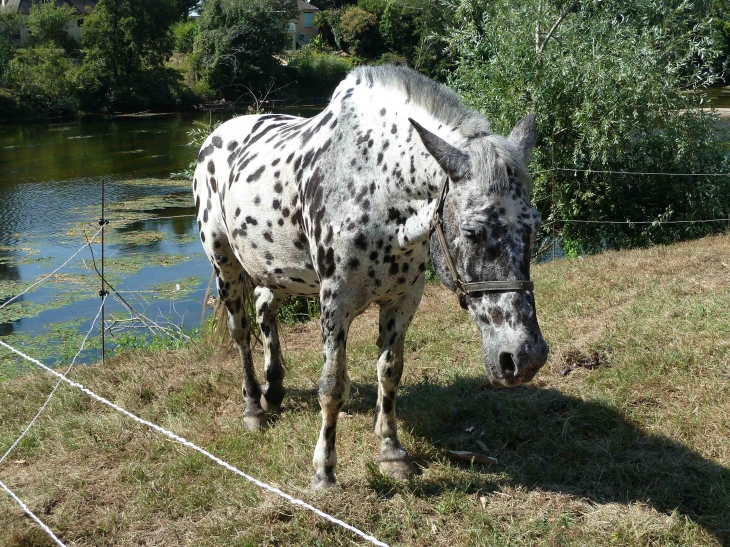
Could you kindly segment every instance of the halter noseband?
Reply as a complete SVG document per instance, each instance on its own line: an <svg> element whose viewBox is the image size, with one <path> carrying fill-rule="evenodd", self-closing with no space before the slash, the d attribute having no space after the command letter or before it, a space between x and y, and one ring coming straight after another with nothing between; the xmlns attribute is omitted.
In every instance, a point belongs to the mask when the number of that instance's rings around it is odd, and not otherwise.
<svg viewBox="0 0 730 547"><path fill-rule="evenodd" d="M442 220L443 208L449 184L449 177L447 176L442 185L439 199L430 224L430 233L436 232L443 251L443 255L448 269L455 286L455 290L459 299L460 304L466 309L466 294L476 292L498 292L521 291L534 291L534 283L531 281L514 280L496 281L487 281L468 283L465 284L457 272L447 246L442 227Z"/></svg>

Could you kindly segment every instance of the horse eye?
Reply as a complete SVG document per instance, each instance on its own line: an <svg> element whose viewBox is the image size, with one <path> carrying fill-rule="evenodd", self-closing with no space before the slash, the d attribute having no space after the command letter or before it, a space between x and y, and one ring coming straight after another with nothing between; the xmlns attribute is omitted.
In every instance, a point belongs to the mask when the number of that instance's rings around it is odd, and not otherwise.
<svg viewBox="0 0 730 547"><path fill-rule="evenodd" d="M467 226L463 226L460 228L462 236L472 241L479 241L482 230L482 228L478 226L474 225Z"/></svg>

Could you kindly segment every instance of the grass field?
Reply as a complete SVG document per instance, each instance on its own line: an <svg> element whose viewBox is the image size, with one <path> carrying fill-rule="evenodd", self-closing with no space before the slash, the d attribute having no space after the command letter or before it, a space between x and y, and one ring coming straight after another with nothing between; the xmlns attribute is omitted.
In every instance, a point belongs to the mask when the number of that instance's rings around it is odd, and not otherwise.
<svg viewBox="0 0 730 547"><path fill-rule="evenodd" d="M70 376L130 410L193 441L236 466L394 545L423 546L485 545L494 546L645 546L730 545L730 236L724 235L667 247L612 253L533 267L538 313L552 355L532 384L510 390L488 388L483 378L479 338L454 296L437 284L430 284L406 341L406 367L398 401L400 436L421 472L409 482L396 483L376 471L377 442L371 431L376 388L377 309L370 309L352 326L348 351L353 390L338 430L338 486L326 492L310 491L311 459L320 424L316 385L321 361L317 321L283 328L288 394L280 414L267 431L255 435L242 428L239 361L231 349L207 338L179 351L128 351L101 365L75 368ZM354 536L253 486L184 447L171 443L68 387L62 387L34 429L0 469L0 477L70 546L182 545L221 546L356 545ZM0 383L0 449L3 453L35 413L54 383L46 374L32 374ZM0 545L11 547L51 545L49 540L4 493L0 497ZM499 459L495 465L482 465L450 460L448 449L481 452Z"/></svg>

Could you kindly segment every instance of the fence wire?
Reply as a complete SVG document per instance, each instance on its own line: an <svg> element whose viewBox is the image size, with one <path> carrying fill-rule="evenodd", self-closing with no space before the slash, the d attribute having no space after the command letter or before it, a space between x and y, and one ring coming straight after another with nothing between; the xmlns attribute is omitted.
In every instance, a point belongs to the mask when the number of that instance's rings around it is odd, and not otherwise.
<svg viewBox="0 0 730 547"><path fill-rule="evenodd" d="M22 296L38 285L46 281L63 268L85 248L87 247L91 248L91 244L97 236L101 233L104 228L102 225L92 237L89 241L88 241L72 255L62 264L54 270L26 288L20 293L1 304L0 305L0 309L2 309Z"/></svg>
<svg viewBox="0 0 730 547"><path fill-rule="evenodd" d="M355 534L364 540L382 547L389 547L386 543L320 510L315 507L249 475L189 441L160 426L141 418L93 392L81 384L66 378L83 350L102 312L106 296L104 296L98 312L78 351L64 374L59 373L0 340L0 345L57 377L58 381L42 406L20 436L0 459L1 465L22 440L46 408L60 385L65 383L80 390L90 397L123 414L138 423L154 430L168 438L198 452L217 464L234 473L261 488L311 512L318 516ZM646 176L695 177L728 177L729 173L677 173L597 170L553 167L548 169L533 172L532 176L552 172L567 172L595 174ZM552 219L545 225L574 223L616 225L646 225L730 222L728 218L684 220L660 220L624 221L564 219ZM103 224L91 238L62 264L50 273L45 275L18 294L1 304L0 309L4 308L50 278L67 265L81 252L87 247L93 252L92 243L105 228ZM138 294L174 294L178 292L201 292L205 289L195 289L141 290L125 289L118 291L109 286L123 304L136 316L149 320L134 310L122 297L120 293ZM10 488L0 481L0 487L19 504L23 511L39 525L58 546L65 547L49 528L34 514ZM127 224L137 222L159 221L182 218L196 218L194 214L164 216L151 216L131 219L116 219L116 222Z"/></svg>
<svg viewBox="0 0 730 547"><path fill-rule="evenodd" d="M158 425L143 419L90 390L81 384L71 380L49 367L0 340L0 345L30 362L35 364L69 385L78 389L90 397L126 416L138 423L148 427L170 439L194 450L217 464L238 475L259 487L284 499L293 504L308 510L316 515L357 535L364 540L380 547L389 547L389 545L333 516L326 513L309 504L286 493L279 489L249 475L193 443Z"/></svg>
<svg viewBox="0 0 730 547"><path fill-rule="evenodd" d="M61 542L47 525L37 517L15 493L0 480L0 487L23 509L24 513L36 522L57 545L61 547L66 547L64 543Z"/></svg>

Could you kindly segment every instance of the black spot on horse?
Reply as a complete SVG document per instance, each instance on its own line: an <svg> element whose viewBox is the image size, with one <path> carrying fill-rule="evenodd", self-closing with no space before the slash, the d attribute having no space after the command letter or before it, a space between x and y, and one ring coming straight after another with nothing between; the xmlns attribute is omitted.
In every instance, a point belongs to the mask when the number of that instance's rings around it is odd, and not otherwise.
<svg viewBox="0 0 730 547"><path fill-rule="evenodd" d="M223 147L223 143L221 137L219 136L214 136L211 141L214 147L219 148L219 149Z"/></svg>
<svg viewBox="0 0 730 547"><path fill-rule="evenodd" d="M198 163L202 163L207 156L213 153L215 147L211 144L200 150L198 158Z"/></svg>
<svg viewBox="0 0 730 547"><path fill-rule="evenodd" d="M258 224L258 221L254 218L250 216L247 216L245 219L246 223L255 226Z"/></svg>
<svg viewBox="0 0 730 547"><path fill-rule="evenodd" d="M355 245L355 246L363 251L367 249L368 243L367 237L361 232L355 237L354 241Z"/></svg>
<svg viewBox="0 0 730 547"><path fill-rule="evenodd" d="M265 169L265 165L262 165L254 172L247 177L246 182L250 183L258 180Z"/></svg>
<svg viewBox="0 0 730 547"><path fill-rule="evenodd" d="M383 116L385 116L386 112L386 109L384 108L383 107L380 111L380 115Z"/></svg>

